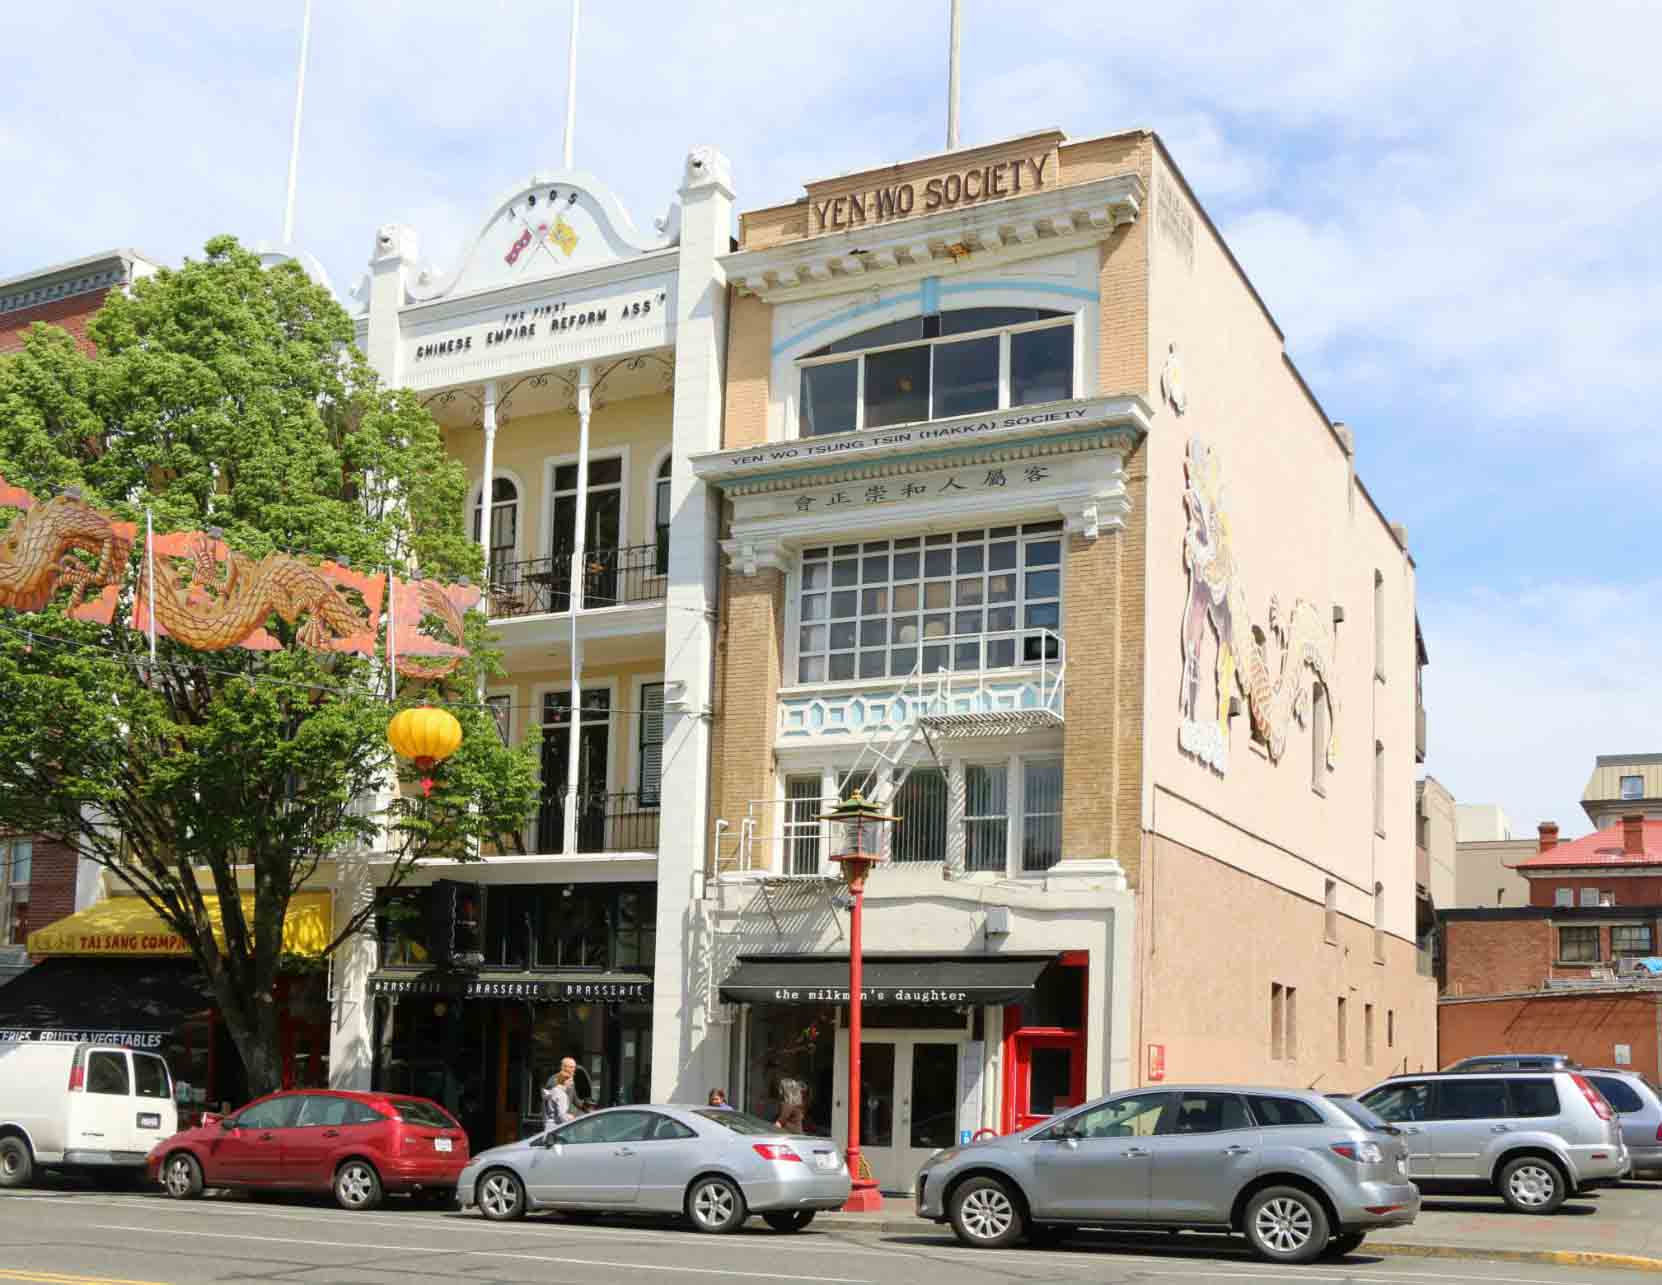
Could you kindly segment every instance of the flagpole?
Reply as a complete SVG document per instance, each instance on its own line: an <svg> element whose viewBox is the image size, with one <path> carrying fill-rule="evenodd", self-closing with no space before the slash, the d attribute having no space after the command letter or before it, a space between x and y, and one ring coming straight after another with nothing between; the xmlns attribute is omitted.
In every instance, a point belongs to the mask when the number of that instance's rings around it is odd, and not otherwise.
<svg viewBox="0 0 1662 1285"><path fill-rule="evenodd" d="M949 92L947 134L946 146L949 151L959 147L959 72L960 56L961 0L950 0L949 74Z"/></svg>
<svg viewBox="0 0 1662 1285"><path fill-rule="evenodd" d="M396 702L397 694L396 630L396 607L394 595L396 572L394 567L389 566L387 588L387 644L391 701Z"/></svg>
<svg viewBox="0 0 1662 1285"><path fill-rule="evenodd" d="M570 30L568 52L568 88L563 146L563 168L569 172L573 167L574 125L576 98L577 53L580 0L571 0Z"/></svg>
<svg viewBox="0 0 1662 1285"><path fill-rule="evenodd" d="M282 242L286 246L292 244L298 163L300 148L304 89L308 58L312 2L304 0L302 34L300 50L287 186Z"/></svg>

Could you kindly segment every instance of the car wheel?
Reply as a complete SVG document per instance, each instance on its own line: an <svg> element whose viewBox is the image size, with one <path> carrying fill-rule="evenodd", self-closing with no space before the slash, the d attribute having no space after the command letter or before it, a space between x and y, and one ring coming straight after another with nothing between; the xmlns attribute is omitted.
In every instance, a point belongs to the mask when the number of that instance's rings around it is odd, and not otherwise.
<svg viewBox="0 0 1662 1285"><path fill-rule="evenodd" d="M1502 1168L1499 1179L1500 1195L1514 1211L1536 1214L1552 1213L1562 1205L1568 1194L1567 1182L1557 1165L1540 1157L1524 1156L1510 1162Z"/></svg>
<svg viewBox="0 0 1662 1285"><path fill-rule="evenodd" d="M1365 1232L1352 1232L1332 1236L1323 1254L1324 1258L1334 1258L1341 1257L1354 1253L1365 1242Z"/></svg>
<svg viewBox="0 0 1662 1285"><path fill-rule="evenodd" d="M368 1162L361 1160L349 1160L337 1171L334 1186L334 1194L340 1207L349 1211L359 1212L375 1209L382 1201L382 1184L376 1171Z"/></svg>
<svg viewBox="0 0 1662 1285"><path fill-rule="evenodd" d="M724 1233L733 1231L742 1225L748 1215L743 1195L737 1185L725 1178L717 1176L707 1176L696 1181L689 1190L686 1200L686 1213L697 1230L708 1233Z"/></svg>
<svg viewBox="0 0 1662 1285"><path fill-rule="evenodd" d="M163 1183L168 1195L175 1199L192 1199L201 1195L204 1184L203 1174L199 1163L191 1154L181 1152L168 1157L163 1170Z"/></svg>
<svg viewBox="0 0 1662 1285"><path fill-rule="evenodd" d="M0 1187L15 1188L28 1185L33 1175L33 1159L28 1143L21 1138L10 1136L0 1139Z"/></svg>
<svg viewBox="0 0 1662 1285"><path fill-rule="evenodd" d="M963 1244L979 1248L1004 1248L1020 1240L1025 1230L1025 1220L1016 1199L1004 1182L992 1177L974 1177L955 1188L950 1201L949 1216L956 1235Z"/></svg>
<svg viewBox="0 0 1662 1285"><path fill-rule="evenodd" d="M767 1226L778 1232L797 1232L809 1225L815 1217L815 1210L795 1210L764 1213L762 1217Z"/></svg>
<svg viewBox="0 0 1662 1285"><path fill-rule="evenodd" d="M1329 1242L1329 1223L1324 1209L1316 1197L1297 1187L1279 1186L1265 1189L1251 1199L1245 1213L1245 1233L1255 1252L1269 1261L1286 1264L1300 1264L1312 1261L1323 1252Z"/></svg>
<svg viewBox="0 0 1662 1285"><path fill-rule="evenodd" d="M485 1218L494 1221L509 1221L524 1218L527 1204L523 1185L517 1176L508 1170L496 1169L488 1172L480 1179L476 1191L476 1200Z"/></svg>

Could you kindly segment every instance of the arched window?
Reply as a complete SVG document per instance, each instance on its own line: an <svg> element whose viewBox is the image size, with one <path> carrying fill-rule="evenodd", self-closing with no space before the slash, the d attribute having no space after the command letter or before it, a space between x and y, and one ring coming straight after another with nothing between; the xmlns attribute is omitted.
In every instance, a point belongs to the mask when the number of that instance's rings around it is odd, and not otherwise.
<svg viewBox="0 0 1662 1285"><path fill-rule="evenodd" d="M1031 308L989 307L954 310L887 323L833 342L801 358L799 436L808 437L972 414L990 410L1068 399L1075 395L1074 315Z"/></svg>
<svg viewBox="0 0 1662 1285"><path fill-rule="evenodd" d="M510 579L510 568L515 559L517 543L518 496L516 484L506 478L498 477L493 482L492 495L490 537L487 554L489 582L494 585L503 583ZM476 500L472 525L473 539L477 542L482 539L482 504Z"/></svg>
<svg viewBox="0 0 1662 1285"><path fill-rule="evenodd" d="M671 484L673 457L667 455L658 471L654 486L655 514L655 574L662 576L668 573L669 541L671 514Z"/></svg>

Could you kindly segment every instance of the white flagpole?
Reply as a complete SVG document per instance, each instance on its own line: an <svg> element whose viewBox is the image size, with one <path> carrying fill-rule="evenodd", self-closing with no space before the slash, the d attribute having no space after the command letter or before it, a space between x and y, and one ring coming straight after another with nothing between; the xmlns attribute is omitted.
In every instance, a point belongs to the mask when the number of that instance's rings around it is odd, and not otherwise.
<svg viewBox="0 0 1662 1285"><path fill-rule="evenodd" d="M949 65L949 91L947 136L946 145L948 150L955 150L959 145L959 79L961 12L961 0L951 0L950 10Z"/></svg>
<svg viewBox="0 0 1662 1285"><path fill-rule="evenodd" d="M396 642L396 606L394 598L395 569L389 565L388 572L387 599L387 645L390 681L390 698L396 702L397 688Z"/></svg>
<svg viewBox="0 0 1662 1285"><path fill-rule="evenodd" d="M149 659L153 671L156 661L156 605L154 567L154 550L152 512L147 506L146 513L146 570L147 578Z"/></svg>
<svg viewBox="0 0 1662 1285"><path fill-rule="evenodd" d="M574 126L576 99L577 51L580 0L571 0L571 11L568 56L568 88L563 149L563 168L568 171L573 168Z"/></svg>
<svg viewBox="0 0 1662 1285"><path fill-rule="evenodd" d="M289 166L282 240L283 246L291 245L293 238L297 172L300 148L304 88L307 67L312 0L304 0L303 20Z"/></svg>

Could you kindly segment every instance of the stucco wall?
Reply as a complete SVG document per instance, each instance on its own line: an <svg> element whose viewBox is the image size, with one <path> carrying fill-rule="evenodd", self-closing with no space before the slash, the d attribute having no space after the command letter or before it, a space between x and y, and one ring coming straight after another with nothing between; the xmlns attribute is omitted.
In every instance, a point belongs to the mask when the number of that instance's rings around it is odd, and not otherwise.
<svg viewBox="0 0 1662 1285"><path fill-rule="evenodd" d="M1417 975L1413 946L1393 936L1385 939L1385 963L1375 963L1372 925L1341 914L1334 939L1328 940L1325 906L1158 836L1151 842L1141 893L1143 920L1140 1044L1164 1046L1167 1081L1220 1079L1263 1084L1311 1085L1330 1093L1364 1088L1394 1071L1430 1069L1436 1060L1436 994L1431 979ZM1292 1056L1272 1057L1271 985L1295 988L1296 1030ZM1344 1061L1338 1055L1338 999L1346 999L1347 1047ZM1366 1055L1367 1005L1373 1005L1374 1047L1371 1062Z"/></svg>
<svg viewBox="0 0 1662 1285"><path fill-rule="evenodd" d="M1530 905L1530 883L1512 867L1537 851L1536 839L1518 840L1461 842L1457 844L1455 857L1456 875L1455 906L1466 908Z"/></svg>
<svg viewBox="0 0 1662 1285"><path fill-rule="evenodd" d="M1414 763L1415 665L1413 568L1384 522L1351 478L1351 460L1284 355L1281 336L1163 154L1157 152L1150 217L1149 378L1156 391L1169 349L1175 344L1188 403L1182 416L1160 395L1148 445L1148 700L1144 821L1167 837L1206 851L1210 818L1222 817L1256 841L1217 854L1311 902L1322 903L1326 877L1336 877L1342 913L1372 925L1375 882L1384 884L1386 929L1411 943L1415 926ZM1252 741L1247 699L1229 724L1225 772L1207 765L1179 745L1179 702L1184 676L1182 633L1190 586L1184 565L1186 450L1197 436L1212 447L1220 467L1231 551L1251 621L1236 622L1238 644L1251 628L1263 631L1269 679L1284 673L1269 614L1272 597L1285 621L1302 598L1329 632L1331 683L1336 698L1334 765L1320 774L1325 796L1312 787L1312 731L1290 720L1281 762L1274 762ZM1216 638L1204 628L1196 720L1214 717ZM1384 681L1375 678L1374 590L1376 572L1383 577ZM1384 836L1374 834L1374 742L1385 752ZM1309 690L1315 674L1289 661L1284 678ZM1160 797L1185 801L1180 809L1159 804ZM1343 608L1344 623L1333 625L1334 607Z"/></svg>

